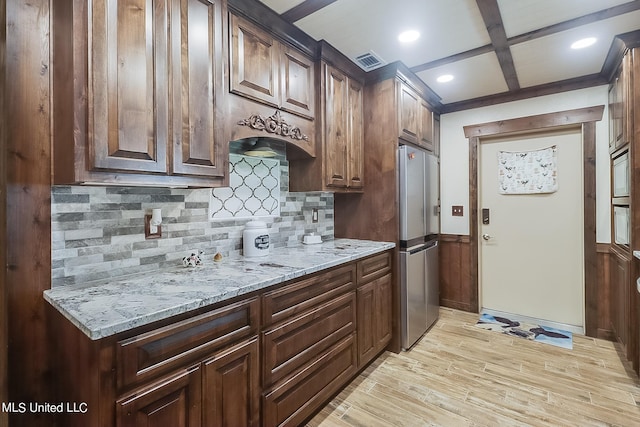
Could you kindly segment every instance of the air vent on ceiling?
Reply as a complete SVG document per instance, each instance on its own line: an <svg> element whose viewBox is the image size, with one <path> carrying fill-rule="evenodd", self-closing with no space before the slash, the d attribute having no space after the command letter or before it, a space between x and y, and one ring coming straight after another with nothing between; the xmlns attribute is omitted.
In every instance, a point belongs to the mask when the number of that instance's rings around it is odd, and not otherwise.
<svg viewBox="0 0 640 427"><path fill-rule="evenodd" d="M356 56L356 61L360 67L364 69L365 71L369 71L379 67L386 64L386 62L380 58L377 54L372 51L370 51L362 55Z"/></svg>

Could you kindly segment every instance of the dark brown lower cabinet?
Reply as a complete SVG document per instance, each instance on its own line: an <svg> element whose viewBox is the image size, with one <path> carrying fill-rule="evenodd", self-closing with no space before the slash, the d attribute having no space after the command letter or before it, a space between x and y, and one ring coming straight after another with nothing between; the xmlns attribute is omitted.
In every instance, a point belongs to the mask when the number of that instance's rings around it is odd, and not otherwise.
<svg viewBox="0 0 640 427"><path fill-rule="evenodd" d="M200 366L196 365L155 381L148 385L135 390L120 399L116 403L116 422L118 427L165 427L169 426L176 427L192 427L201 426L201 373Z"/></svg>
<svg viewBox="0 0 640 427"><path fill-rule="evenodd" d="M213 357L203 362L203 425L212 427L219 426L259 426L259 403L260 395L258 345L257 337L220 352Z"/></svg>
<svg viewBox="0 0 640 427"><path fill-rule="evenodd" d="M210 309L182 315L177 321L166 320L139 330L95 341L91 340L52 308L51 336L58 337L53 348L57 382L56 399L61 402L85 402L89 411L83 414L60 414L57 425L108 427L191 427L300 425L337 393L369 362L382 352L391 339L392 251L321 271Z"/></svg>
<svg viewBox="0 0 640 427"><path fill-rule="evenodd" d="M624 254L613 249L611 252L610 287L611 285L611 309L612 329L616 340L622 345L624 353L627 354L627 347L629 343L630 305L630 259Z"/></svg>
<svg viewBox="0 0 640 427"><path fill-rule="evenodd" d="M149 427L248 426L257 426L259 422L259 397L258 342L257 337L221 351L204 361L198 364L153 382L124 396L117 401L116 425L124 427Z"/></svg>
<svg viewBox="0 0 640 427"><path fill-rule="evenodd" d="M330 397L341 389L357 372L357 348L355 334L351 334L312 360L288 379L278 383L264 394L263 401L263 426L270 426L288 425L293 426L299 425L325 403Z"/></svg>
<svg viewBox="0 0 640 427"><path fill-rule="evenodd" d="M369 362L385 348L391 339L392 335L391 299L392 287L392 277L390 273L384 276L363 285L358 286L357 290L358 332L358 365L363 366Z"/></svg>

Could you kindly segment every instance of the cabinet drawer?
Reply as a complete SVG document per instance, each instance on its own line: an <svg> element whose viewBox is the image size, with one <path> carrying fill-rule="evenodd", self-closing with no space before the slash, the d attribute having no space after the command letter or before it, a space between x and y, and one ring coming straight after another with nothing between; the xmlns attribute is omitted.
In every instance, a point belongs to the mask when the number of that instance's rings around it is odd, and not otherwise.
<svg viewBox="0 0 640 427"><path fill-rule="evenodd" d="M148 379L186 364L217 348L228 344L247 336L257 334L259 318L259 300L255 298L233 304L121 341L117 342L118 378L118 387L124 387Z"/></svg>
<svg viewBox="0 0 640 427"><path fill-rule="evenodd" d="M200 365L195 365L186 369L182 369L177 372L157 380L122 397L115 402L116 426L121 427L135 427L144 425L148 427L181 426L201 426L201 398L202 394L201 375Z"/></svg>
<svg viewBox="0 0 640 427"><path fill-rule="evenodd" d="M307 310L346 292L354 288L355 284L356 269L355 264L349 264L299 281L267 293L263 297L263 325L266 326L285 319L290 316Z"/></svg>
<svg viewBox="0 0 640 427"><path fill-rule="evenodd" d="M267 386L307 364L338 341L355 331L356 311L356 294L352 291L305 313L295 317L278 327L263 333L264 362L263 373L263 384Z"/></svg>
<svg viewBox="0 0 640 427"><path fill-rule="evenodd" d="M354 334L351 334L325 352L290 380L283 381L264 395L263 400L263 425L268 426L285 425L299 425L323 404L347 382L356 372L357 357L356 352L356 340Z"/></svg>
<svg viewBox="0 0 640 427"><path fill-rule="evenodd" d="M391 264L392 251L388 251L381 254L369 257L357 263L357 282L359 285L383 276L391 270L392 262Z"/></svg>

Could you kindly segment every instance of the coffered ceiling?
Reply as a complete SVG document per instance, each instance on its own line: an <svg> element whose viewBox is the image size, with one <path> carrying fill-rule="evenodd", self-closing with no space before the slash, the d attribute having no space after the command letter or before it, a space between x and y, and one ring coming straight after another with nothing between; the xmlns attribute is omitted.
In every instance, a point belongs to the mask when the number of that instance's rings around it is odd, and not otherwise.
<svg viewBox="0 0 640 427"><path fill-rule="evenodd" d="M522 98L607 83L608 76L607 59L616 35L640 30L640 0L334 0L260 0L267 6L316 40L324 39L352 60L363 54L372 53L386 64L400 60L440 96L446 110L453 111L471 106ZM416 30L421 34L416 41L404 44L398 41L398 35L404 30ZM592 36L597 40L592 46L577 50L570 47L574 41ZM439 83L436 78L446 74L454 77L449 83Z"/></svg>

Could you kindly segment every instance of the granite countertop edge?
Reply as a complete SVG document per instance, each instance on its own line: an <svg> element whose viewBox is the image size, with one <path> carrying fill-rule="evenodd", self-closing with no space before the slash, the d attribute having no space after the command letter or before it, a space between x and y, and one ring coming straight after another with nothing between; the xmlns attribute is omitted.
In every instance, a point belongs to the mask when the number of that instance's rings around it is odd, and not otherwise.
<svg viewBox="0 0 640 427"><path fill-rule="evenodd" d="M640 259L640 250L637 250L633 251L634 258L635 257L639 259Z"/></svg>
<svg viewBox="0 0 640 427"><path fill-rule="evenodd" d="M395 243L350 239L335 239L316 245L296 244L281 248L272 248L269 256L258 258L245 258L241 256L232 256L218 263L206 259L205 265L192 268L177 267L159 270L151 274L147 273L102 280L83 285L58 286L44 292L44 299L54 308L92 340L98 340L164 319L221 302L313 273L380 253L395 247ZM215 277L216 273L225 277Z"/></svg>

